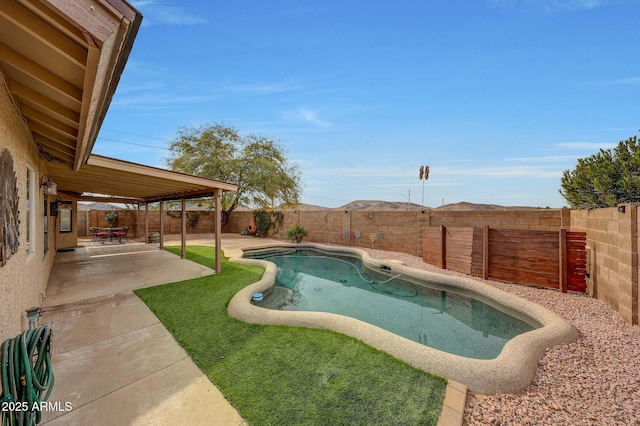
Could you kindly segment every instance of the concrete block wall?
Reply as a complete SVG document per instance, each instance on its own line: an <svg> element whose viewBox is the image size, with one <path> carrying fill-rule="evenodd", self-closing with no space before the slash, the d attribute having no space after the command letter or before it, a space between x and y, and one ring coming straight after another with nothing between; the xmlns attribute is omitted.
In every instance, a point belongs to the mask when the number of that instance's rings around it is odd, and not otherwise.
<svg viewBox="0 0 640 426"><path fill-rule="evenodd" d="M427 213L430 215L430 226L477 227L483 227L487 225L493 228L500 229L508 229L554 231L563 227L568 228L570 224L571 211L568 209L539 209L537 210L504 210L482 211L431 211Z"/></svg>
<svg viewBox="0 0 640 426"><path fill-rule="evenodd" d="M187 211L187 234L198 233L211 233L215 232L215 212L211 211ZM180 234L182 229L182 220L180 212L172 212L171 215L164 211L163 224L165 234ZM149 210L149 220L148 222L149 232L159 232L160 228L160 210ZM193 214L199 215L195 226L190 226L188 217ZM144 211L141 211L141 234L144 234Z"/></svg>
<svg viewBox="0 0 640 426"><path fill-rule="evenodd" d="M146 210L141 209L138 215L138 210L117 210L118 216L118 227L129 227L128 238L144 238ZM81 210L78 215L78 236L91 236L88 227L109 227L109 223L106 220L105 216L108 211L104 210L91 210L87 212ZM198 214L199 217L196 226L187 225L187 234L200 233L211 233L215 232L215 216L214 212L206 211L194 211L187 214ZM165 213L163 220L164 233L169 234L181 234L182 222L178 212L172 212L171 215ZM159 232L160 228L160 210L149 210L148 232Z"/></svg>
<svg viewBox="0 0 640 426"><path fill-rule="evenodd" d="M91 210L88 212L80 211L78 214L78 236L92 236L88 228L93 227L107 228L110 226L105 217L108 212L107 210ZM140 233L142 235L144 224L144 210L140 210L140 218L138 218L137 210L117 210L118 218L117 227L129 227L128 236L130 238L134 238L138 237L138 223L140 223L142 227Z"/></svg>
<svg viewBox="0 0 640 426"><path fill-rule="evenodd" d="M384 250L404 252L422 257L422 229L431 226L483 227L488 225L494 228L556 231L564 226L568 228L570 221L570 211L566 209L561 210L542 209L538 210L472 211L352 211L348 210L290 211L284 212L283 226L271 237L285 239L285 229L298 222L310 232L304 241L339 245L371 247ZM239 232L248 227L253 214L251 211L232 212L226 232ZM381 235L372 242L370 234ZM350 238L357 231L361 239ZM344 237L345 230L349 237Z"/></svg>
<svg viewBox="0 0 640 426"><path fill-rule="evenodd" d="M589 251L589 268L588 291L591 296L602 300L615 309L626 322L637 325L638 319L638 204L622 204L624 211L620 211L617 207L589 210L573 210L571 214L571 231L583 231L587 233L587 247Z"/></svg>

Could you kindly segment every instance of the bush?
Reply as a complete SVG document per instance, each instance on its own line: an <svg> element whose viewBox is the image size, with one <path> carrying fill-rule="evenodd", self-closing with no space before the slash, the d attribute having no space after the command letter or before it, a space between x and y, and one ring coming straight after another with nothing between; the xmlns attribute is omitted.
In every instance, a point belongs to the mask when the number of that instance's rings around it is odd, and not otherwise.
<svg viewBox="0 0 640 426"><path fill-rule="evenodd" d="M295 224L286 230L286 235L289 240L295 240L296 244L301 242L303 237L308 235L308 232L305 228L298 224Z"/></svg>
<svg viewBox="0 0 640 426"><path fill-rule="evenodd" d="M117 226L118 219L118 215L117 212L113 211L109 211L105 216L105 218L112 228Z"/></svg>
<svg viewBox="0 0 640 426"><path fill-rule="evenodd" d="M271 233L275 233L279 228L282 224L284 216L283 212L269 211L262 209L253 212L257 230L256 235L258 236L267 237Z"/></svg>
<svg viewBox="0 0 640 426"><path fill-rule="evenodd" d="M561 181L560 192L573 209L590 209L616 206L621 203L631 203L640 202L640 144L637 137L634 136L626 140L622 141L614 148L606 150L602 149L597 153L589 157L579 159L575 169L564 171Z"/></svg>

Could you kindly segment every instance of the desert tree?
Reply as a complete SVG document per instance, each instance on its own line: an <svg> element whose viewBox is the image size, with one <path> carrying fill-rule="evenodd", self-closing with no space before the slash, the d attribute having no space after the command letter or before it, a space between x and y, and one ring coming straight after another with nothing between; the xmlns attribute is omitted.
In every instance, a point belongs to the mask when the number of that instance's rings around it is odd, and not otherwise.
<svg viewBox="0 0 640 426"><path fill-rule="evenodd" d="M167 165L173 170L238 184L238 191L225 193L222 200L221 218L223 228L227 223L231 212L241 205L252 208L272 208L299 204L301 189L301 174L297 165L288 163L284 147L278 142L264 136L256 135L241 135L236 129L220 124L215 124L192 128L182 127L169 145L170 154L166 161Z"/></svg>

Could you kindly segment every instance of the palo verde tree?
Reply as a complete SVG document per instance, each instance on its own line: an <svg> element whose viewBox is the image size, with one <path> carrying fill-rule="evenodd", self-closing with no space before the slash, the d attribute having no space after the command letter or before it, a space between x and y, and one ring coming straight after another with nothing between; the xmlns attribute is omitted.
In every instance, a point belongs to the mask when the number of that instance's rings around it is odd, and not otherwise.
<svg viewBox="0 0 640 426"><path fill-rule="evenodd" d="M561 181L561 187L560 192L573 209L588 209L615 206L620 203L640 201L640 147L637 137L634 136L626 140L622 141L614 148L606 150L602 149L596 154L589 157L578 159L578 164L574 170L565 170Z"/></svg>
<svg viewBox="0 0 640 426"><path fill-rule="evenodd" d="M192 128L180 128L176 137L169 145L170 155L166 162L172 170L238 184L238 191L225 193L222 200L222 227L227 224L230 213L240 205L255 208L265 208L272 209L277 206L298 204L301 190L301 175L297 166L288 163L284 148L277 142L262 136L252 135L242 136L235 129L218 124Z"/></svg>

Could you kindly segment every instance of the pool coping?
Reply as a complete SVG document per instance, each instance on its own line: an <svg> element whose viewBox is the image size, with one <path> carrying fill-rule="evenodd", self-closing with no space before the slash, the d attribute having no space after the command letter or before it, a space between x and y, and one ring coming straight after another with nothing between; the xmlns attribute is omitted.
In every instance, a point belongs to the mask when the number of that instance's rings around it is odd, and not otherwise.
<svg viewBox="0 0 640 426"><path fill-rule="evenodd" d="M435 273L411 268L398 261L374 259L365 251L350 247L340 247L311 243L292 244L287 243L248 246L242 250L277 248L312 248L334 252L359 255L368 266L388 268L392 272L452 287L461 291L474 293L483 298L487 297L515 311L533 318L541 324L541 328L519 335L507 342L499 356L489 360L473 359L447 353L428 347L365 322L349 317L332 313L270 310L251 304L253 293L265 292L273 287L277 270L274 264L264 260L240 258L230 258L235 263L265 267L265 272L259 281L244 288L234 295L227 308L229 315L239 320L250 323L299 326L331 330L351 336L406 362L415 367L465 385L471 391L485 394L516 393L527 387L533 379L539 360L548 348L556 345L575 341L580 335L577 329L561 316L539 305L472 279Z"/></svg>

